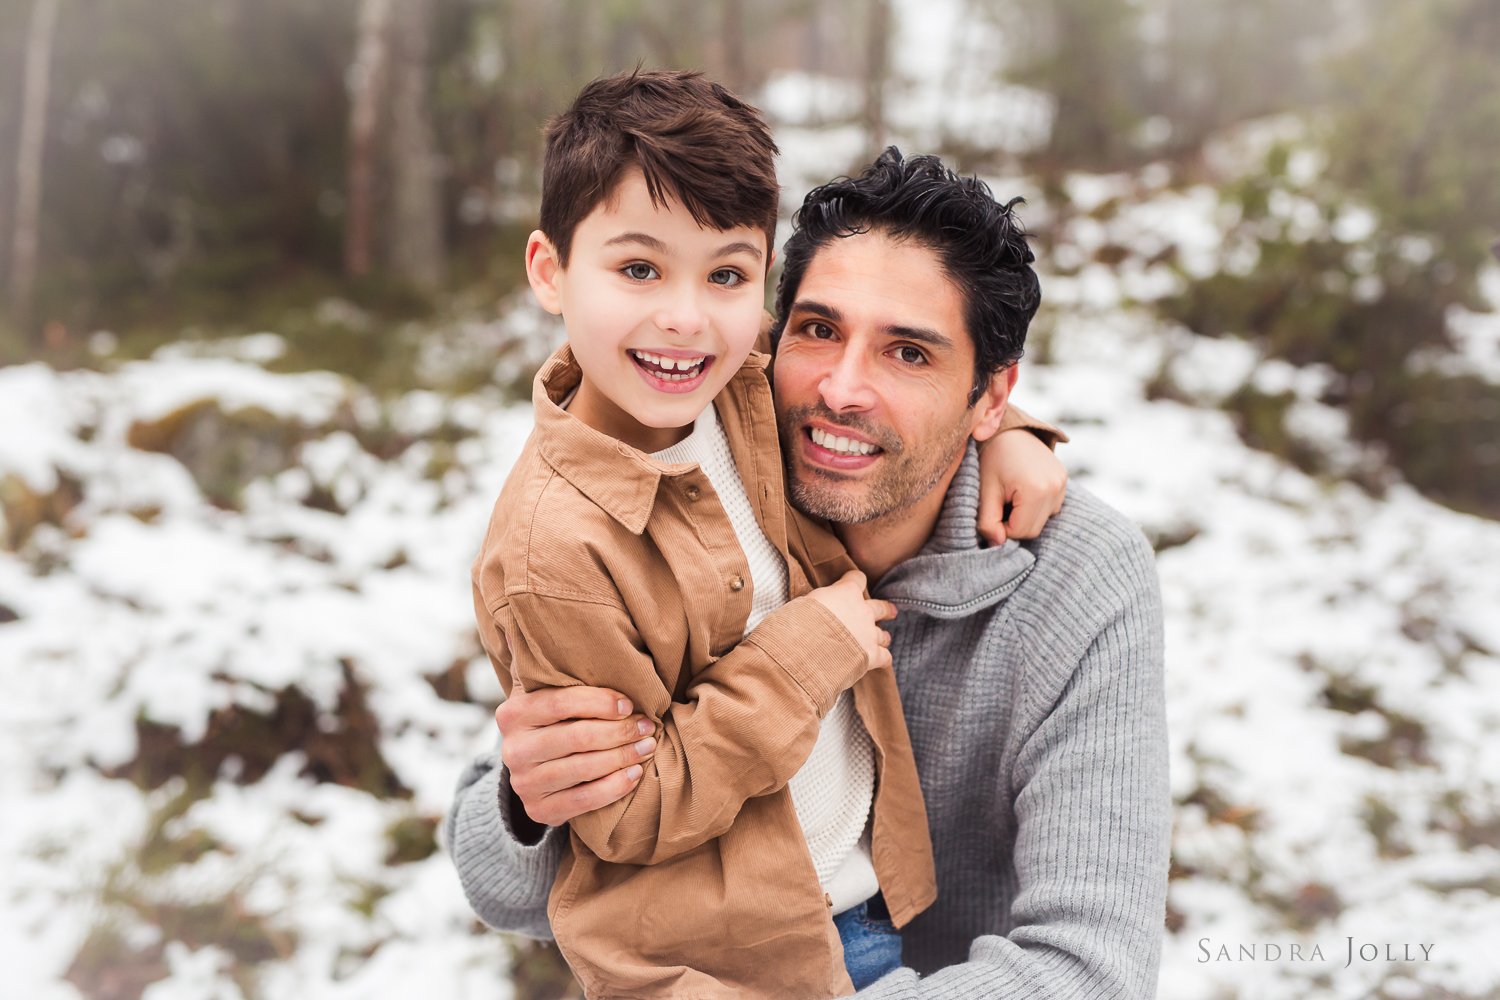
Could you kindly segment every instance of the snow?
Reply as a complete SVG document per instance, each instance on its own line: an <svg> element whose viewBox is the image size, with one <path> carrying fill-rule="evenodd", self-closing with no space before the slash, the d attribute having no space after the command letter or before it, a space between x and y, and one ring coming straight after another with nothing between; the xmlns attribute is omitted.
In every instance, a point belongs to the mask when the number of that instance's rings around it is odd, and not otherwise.
<svg viewBox="0 0 1500 1000"><path fill-rule="evenodd" d="M493 388L455 394L441 388L450 373L494 357L494 385L513 383L557 341L553 321L516 297L495 321L460 322L425 337L416 373L424 387L384 400L332 373L276 374L265 369L286 351L278 334L174 345L148 360L60 373L37 363L0 369L0 478L46 497L68 479L81 484L79 506L0 556L0 603L18 617L1 625L0 774L0 951L10 996L79 998L64 976L93 930L113 926L136 949L159 948L165 975L147 988L148 1000L243 996L245 964L222 943L172 940L145 916L155 905L224 902L279 934L285 950L253 966L259 996L508 998L508 957L501 939L477 928L445 855L390 863L392 827L439 820L464 761L491 744L497 685L473 635L467 572L495 494L531 426L530 405L507 403ZM1023 365L1017 399L1072 434L1061 454L1074 475L1157 538L1165 609L1175 863L1160 985L1162 998L1487 995L1500 988L1500 954L1490 945L1500 920L1500 574L1500 524L1447 510L1398 483L1377 497L1335 475L1317 479L1242 444L1220 403L1243 385L1291 396L1291 430L1327 456L1335 473L1377 460L1349 439L1343 414L1317 401L1328 372L1267 359L1241 340L1204 338L1155 317L1148 307L1182 280L1169 267L1141 263L1172 247L1188 275L1221 267L1226 210L1210 186L1170 189L1162 165L1126 174L1068 177L1066 213L1020 178L988 178L997 196L1027 195L1023 218L1061 220L1042 267L1048 349ZM137 757L137 719L177 728L187 744L209 737L215 712L268 713L291 687L312 702L320 730L337 729L339 700L352 676L377 720L372 742L410 797L383 797L310 777L304 752L284 753L254 782L235 757L191 794L181 778L149 791L108 773ZM307 430L291 468L249 482L235 511L212 506L177 459L129 447L129 426L205 399L228 411L254 407ZM833 80L783 76L761 97L777 123L788 212L808 187L856 165L866 139L857 126L823 126L856 106ZM931 103L945 81L899 49L894 135L915 150L955 131L998 143L989 127L1031 97L979 87L951 106ZM1500 379L1496 312L1454 312L1453 330L1465 370ZM921 51L969 52L942 4L901 2L896 14L930 33ZM1358 240L1372 223L1355 209L1328 224L1293 198L1275 206L1297 228ZM1284 118L1224 140L1212 157L1240 160L1303 132ZM1345 961L1349 942L1432 946L1430 961ZM456 666L475 700L446 702L427 679ZM1205 953L1270 942L1281 946L1277 959L1205 961ZM394 431L412 443L385 459L368 451L364 435ZM210 845L156 870L142 863L164 846ZM1093 258L1108 243L1133 249L1117 267ZM1288 959L1289 944L1322 949L1323 962ZM1500 267L1483 278L1489 304L1500 307ZM1148 399L1148 385L1166 374L1175 399ZM338 514L306 504L315 489L333 498Z"/></svg>

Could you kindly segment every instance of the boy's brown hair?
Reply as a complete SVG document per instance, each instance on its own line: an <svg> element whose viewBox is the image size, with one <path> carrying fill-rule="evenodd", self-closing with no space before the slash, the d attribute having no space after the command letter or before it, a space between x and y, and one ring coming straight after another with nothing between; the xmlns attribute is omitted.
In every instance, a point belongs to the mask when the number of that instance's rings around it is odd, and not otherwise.
<svg viewBox="0 0 1500 1000"><path fill-rule="evenodd" d="M765 231L768 262L775 237L778 197L774 158L778 151L761 112L696 71L643 71L639 69L587 83L568 110L546 123L540 227L555 248L559 264L566 267L574 232L579 223L612 195L624 172L632 166L640 167L654 204L662 205L670 195L684 206L699 225L723 230L747 225Z"/></svg>

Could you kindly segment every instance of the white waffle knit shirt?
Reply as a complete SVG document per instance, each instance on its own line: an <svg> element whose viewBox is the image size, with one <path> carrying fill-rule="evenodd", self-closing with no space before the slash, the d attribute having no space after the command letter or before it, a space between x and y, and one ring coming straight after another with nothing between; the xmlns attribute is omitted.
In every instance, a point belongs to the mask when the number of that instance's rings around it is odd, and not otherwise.
<svg viewBox="0 0 1500 1000"><path fill-rule="evenodd" d="M845 689L821 724L819 735L807 761L788 783L795 811L807 842L820 883L831 899L833 912L838 914L872 897L879 889L866 830L873 802L875 776L873 744L854 708L852 692ZM651 456L666 463L696 463L708 478L728 516L749 565L752 588L752 604L745 630L747 636L764 617L789 600L786 564L756 520L715 408L711 405L700 414L688 438Z"/></svg>

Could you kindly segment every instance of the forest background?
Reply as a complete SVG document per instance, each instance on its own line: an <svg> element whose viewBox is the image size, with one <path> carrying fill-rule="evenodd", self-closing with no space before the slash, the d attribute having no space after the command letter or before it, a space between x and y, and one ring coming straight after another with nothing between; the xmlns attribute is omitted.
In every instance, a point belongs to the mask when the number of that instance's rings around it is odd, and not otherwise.
<svg viewBox="0 0 1500 1000"><path fill-rule="evenodd" d="M933 0L607 0L24 0L0 14L0 679L25 726L5 803L34 812L7 843L26 859L5 881L35 980L65 997L278 996L278 974L368 996L379 954L422 943L391 910L435 892L466 950L441 952L464 995L508 979L519 997L561 995L572 987L545 949L488 938L466 922L434 852L444 789L486 728L487 665L450 615L402 638L426 656L379 668L375 653L304 644L290 658L308 671L263 674L223 651L200 655L149 623L218 607L170 604L146 577L110 583L121 563L170 549L178 516L240 544L200 558L242 568L273 549L332 569L322 583L378 607L363 572L435 586L388 598L401 612L462 598L462 549L525 429L528 377L556 336L525 304L520 250L536 216L540 127L590 77L632 67L699 67L767 108L781 140L788 213L809 185L858 167L891 141L1024 194L1049 299L1033 333L1021 398L1083 439L1064 461L1143 523L1162 556L1167 588L1204 589L1189 560L1209 560L1217 518L1257 516L1223 505L1192 515L1170 468L1199 454L1154 414L1220 422L1243 468L1268 468L1274 489L1219 475L1214 486L1317 514L1333 494L1360 524L1327 529L1359 547L1376 521L1440 523L1453 538L1403 562L1415 582L1394 597L1356 570L1338 586L1374 596L1377 612L1333 629L1410 644L1409 684L1361 673L1367 651L1339 658L1284 646L1264 655L1311 680L1279 710L1330 719L1329 753L1371 769L1344 811L1375 866L1462 856L1489 868L1399 877L1479 920L1500 896L1500 818L1490 784L1448 767L1446 754L1493 760L1475 694L1493 678L1500 637L1464 609L1485 603L1472 560L1500 550L1500 241L1500 7L1489 0ZM1349 979L1285 965L1195 968L1203 927L1235 927L1244 941L1326 934L1359 910L1353 886L1364 874L1307 878L1276 851L1304 842L1247 788L1243 765L1200 750L1197 728L1253 707L1199 701L1183 680L1174 716L1174 790L1181 817L1163 992L1184 996L1288 995L1497 996L1500 969L1391 967ZM366 868L335 880L348 930L325 933L285 916L316 875L274 905L256 897L269 866L211 816L227 795L280 782L290 789L332 786L365 797L378 850ZM438 486L428 517L454 515L452 559L424 565L409 524L366 565L339 550L370 542L359 516L386 475ZM55 847L69 826L36 814L83 773L93 789L131 788L136 819L93 853ZM117 736L97 744L68 735L81 719L53 707L58 683L22 679L42 668L86 676ZM135 653L90 652L54 584L106 602L123 616L98 636ZM1091 411L1075 394L1091 350L1131 383L1130 409ZM141 456L170 460L187 478L147 498L120 492ZM1203 609L1182 612L1183 648L1216 649L1237 632ZM410 678L456 714L415 718L381 707ZM1120 472L1099 442L1125 440L1148 435L1156 470ZM255 518L284 501L345 526L254 528ZM270 812L323 837L346 804L311 811L283 801ZM119 540L88 562L118 514L149 535L139 550ZM161 695L187 672L206 694L186 708ZM1327 819L1310 787L1290 812ZM1472 725L1441 737L1459 702ZM1252 539L1251 564L1276 561ZM1234 904L1193 887L1232 888ZM1311 483L1296 503L1275 492ZM217 856L233 877L204 875Z"/></svg>

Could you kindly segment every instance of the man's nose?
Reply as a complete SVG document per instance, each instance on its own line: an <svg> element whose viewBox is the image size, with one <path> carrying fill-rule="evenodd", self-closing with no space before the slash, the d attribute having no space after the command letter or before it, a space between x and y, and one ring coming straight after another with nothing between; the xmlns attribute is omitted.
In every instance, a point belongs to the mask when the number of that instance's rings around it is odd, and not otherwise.
<svg viewBox="0 0 1500 1000"><path fill-rule="evenodd" d="M705 311L697 289L684 287L666 292L655 317L656 324L661 330L685 337L692 337L701 332L705 323Z"/></svg>
<svg viewBox="0 0 1500 1000"><path fill-rule="evenodd" d="M865 410L873 407L875 398L866 359L858 352L844 351L820 381L819 391L824 404L830 409L836 411Z"/></svg>

